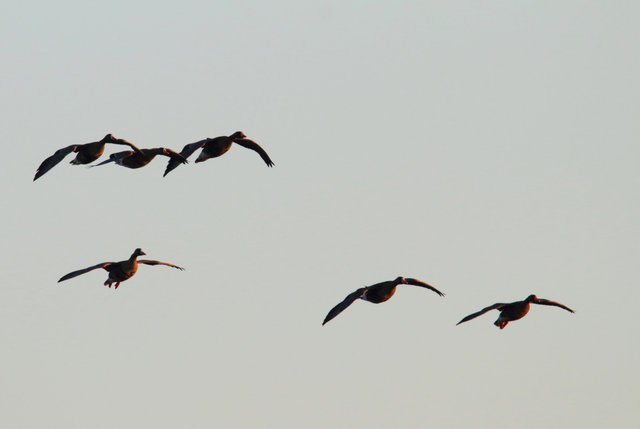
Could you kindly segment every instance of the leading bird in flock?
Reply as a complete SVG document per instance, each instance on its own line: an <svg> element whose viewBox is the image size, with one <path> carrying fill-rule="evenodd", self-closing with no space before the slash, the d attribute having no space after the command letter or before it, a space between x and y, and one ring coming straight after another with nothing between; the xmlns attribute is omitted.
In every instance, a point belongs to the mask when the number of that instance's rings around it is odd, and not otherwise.
<svg viewBox="0 0 640 429"><path fill-rule="evenodd" d="M396 291L396 287L401 284L405 284L423 287L431 290L443 297L444 294L431 285L412 278L398 277L395 280L387 281L358 289L354 292L348 295L344 300L329 311L322 324L323 326L343 311L358 299L374 303L381 303L390 299Z"/></svg>
<svg viewBox="0 0 640 429"><path fill-rule="evenodd" d="M487 312L495 309L501 311L498 319L493 323L501 329L504 329L508 323L522 318L530 311L530 303L542 305L553 306L559 307L573 313L575 312L565 305L545 299L539 298L532 294L522 301L518 301L510 303L497 303L487 307L475 313L468 315L456 324L458 325L475 318Z"/></svg>
<svg viewBox="0 0 640 429"><path fill-rule="evenodd" d="M146 254L142 249L137 248L133 253L128 260L117 262L105 262L69 273L60 278L58 282L64 281L86 273L96 269L102 268L108 272L108 277L104 284L110 288L114 282L116 290L120 283L130 278L136 273L139 263L150 265L166 265L180 270L184 270L184 268L168 263L151 260L137 260L137 257Z"/></svg>
<svg viewBox="0 0 640 429"><path fill-rule="evenodd" d="M226 153L231 147L233 143L235 143L246 148L253 150L259 154L268 167L272 167L274 164L269 157L265 150L252 140L246 138L246 136L242 131L238 131L229 136L221 136L214 138L209 138L193 143L185 145L180 154L186 159L197 150L203 148L195 162L197 163L202 162L208 159L218 157ZM169 161L163 176L165 176L181 163L173 157Z"/></svg>

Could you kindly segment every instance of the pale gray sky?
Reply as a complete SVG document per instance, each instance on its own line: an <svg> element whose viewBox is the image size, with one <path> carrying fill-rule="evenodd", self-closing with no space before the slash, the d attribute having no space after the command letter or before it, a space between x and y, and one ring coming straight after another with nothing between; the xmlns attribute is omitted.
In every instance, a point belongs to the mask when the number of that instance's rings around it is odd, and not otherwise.
<svg viewBox="0 0 640 429"><path fill-rule="evenodd" d="M0 421L9 428L217 427L314 428L490 428L517 420L519 428L564 427L637 427L640 384L637 303L640 299L639 219L640 5L630 1L264 2L33 2L4 2L0 15L3 65L0 110L4 120L2 185L2 286L0 290ZM184 144L240 130L259 143L277 164L270 170L254 152L236 146L221 158L180 167L163 179L164 158L136 171L110 165L94 169L68 165L71 156L34 183L32 177L41 161L63 146L97 140L109 132L143 147L165 146L179 151ZM379 306L359 301L322 328L326 312L354 289L400 275L430 282L448 295L444 299L420 288L401 286L392 300ZM102 269L57 285L62 274L99 262L126 259L139 246L152 258L184 266L186 271L144 266L116 291L101 286L107 275ZM494 302L522 300L531 293L569 305L576 313L536 305L528 316L501 331L493 325L497 311L457 327L460 318Z"/></svg>

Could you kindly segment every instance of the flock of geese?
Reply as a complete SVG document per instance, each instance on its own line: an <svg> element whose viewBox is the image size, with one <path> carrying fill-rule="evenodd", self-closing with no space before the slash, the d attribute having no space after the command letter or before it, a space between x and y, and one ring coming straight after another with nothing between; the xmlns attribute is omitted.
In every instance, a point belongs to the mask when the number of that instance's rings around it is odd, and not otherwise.
<svg viewBox="0 0 640 429"><path fill-rule="evenodd" d="M129 146L131 150L110 154L109 159L92 166L98 166L113 162L121 166L134 169L146 166L159 154L169 158L163 177L180 165L188 163L187 158L199 149L202 149L195 161L196 163L225 154L234 143L257 152L268 167L274 165L265 150L252 140L248 139L243 132L238 131L230 135L205 139L185 145L180 153L167 148L140 149L131 143L108 134L99 141L68 146L58 150L40 164L34 177L34 181L49 171L71 153L76 153L76 157L69 163L76 165L90 164L102 156L106 144L116 144ZM426 288L441 296L445 295L433 286L413 278L398 277L395 279L360 288L347 295L345 299L330 310L322 324L323 326L342 312L358 299L377 304L389 300L395 293L397 286L405 284ZM117 289L121 282L128 280L137 272L139 263L150 265L164 265L181 270L185 269L174 264L153 260L137 260L138 256L147 255L141 248L137 248L127 260L116 262L104 262L68 273L60 278L58 283L98 269L105 269L109 275L103 285ZM499 310L500 314L494 324L502 330L508 323L522 318L530 311L530 303L558 307L573 313L573 309L554 301L539 298L532 294L523 300L509 303L495 303L463 318L457 325L473 319L492 310Z"/></svg>
<svg viewBox="0 0 640 429"><path fill-rule="evenodd" d="M265 150L252 140L248 139L243 132L238 131L228 136L221 136L213 138L206 138L197 142L185 145L180 153L167 148L140 149L128 141L114 137L112 134L108 134L99 141L82 144L71 145L58 150L52 155L44 160L38 168L34 177L34 181L49 171L71 153L76 153L76 157L69 163L76 165L90 164L98 159L104 153L105 145L109 143L129 146L131 150L111 154L109 159L90 167L94 167L113 162L124 167L135 169L143 167L150 163L158 155L168 156L169 160L163 176L165 176L179 165L188 163L187 158L197 150L202 149L195 162L199 163L208 159L218 157L226 153L234 143L257 152L270 168L274 165Z"/></svg>

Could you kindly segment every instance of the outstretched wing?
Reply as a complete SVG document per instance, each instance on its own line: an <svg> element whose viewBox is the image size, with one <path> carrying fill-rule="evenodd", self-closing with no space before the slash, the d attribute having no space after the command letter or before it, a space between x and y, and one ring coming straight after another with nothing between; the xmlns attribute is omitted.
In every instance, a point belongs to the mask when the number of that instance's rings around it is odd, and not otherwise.
<svg viewBox="0 0 640 429"><path fill-rule="evenodd" d="M200 141L193 143L185 145L182 150L180 154L183 158L185 160L197 150L203 146L209 139L205 139ZM167 165L166 169L163 175L163 177L182 163L184 163L180 159L172 157L169 161Z"/></svg>
<svg viewBox="0 0 640 429"><path fill-rule="evenodd" d="M168 263L152 260L139 260L136 262L150 265L164 265L172 267L180 270L184 270L184 268Z"/></svg>
<svg viewBox="0 0 640 429"><path fill-rule="evenodd" d="M343 311L349 306L356 300L363 296L368 289L369 288L361 288L350 294L340 303L331 309L325 318L322 324L323 325L330 321Z"/></svg>
<svg viewBox="0 0 640 429"><path fill-rule="evenodd" d="M88 272L99 268L103 268L105 269L110 266L114 262L105 262L93 266L75 271L67 274L60 278L58 281L59 282L84 274Z"/></svg>
<svg viewBox="0 0 640 429"><path fill-rule="evenodd" d="M405 278L407 284L412 285L423 287L431 290L441 296L444 296L444 293L441 292L434 287L428 284L413 278Z"/></svg>
<svg viewBox="0 0 640 429"><path fill-rule="evenodd" d="M256 151L267 165L267 166L272 167L274 164L269 157L265 150L254 141L249 139L243 139L235 140L234 142L246 148Z"/></svg>
<svg viewBox="0 0 640 429"><path fill-rule="evenodd" d="M135 152L133 151L122 151L124 152L119 152L111 154L109 157L109 159L97 164L89 166L90 167L94 167L117 161L118 160L126 157L131 155Z"/></svg>
<svg viewBox="0 0 640 429"><path fill-rule="evenodd" d="M574 311L568 307L560 303L545 299L537 298L534 302L537 304L552 306L556 306L566 310L572 313L574 313Z"/></svg>
<svg viewBox="0 0 640 429"><path fill-rule="evenodd" d="M107 143L126 145L132 148L135 152L142 153L142 151L134 145L131 143L124 139L117 138L115 141L111 141Z"/></svg>
<svg viewBox="0 0 640 429"><path fill-rule="evenodd" d="M66 156L70 153L75 151L75 150L78 145L73 145L57 150L53 155L45 159L38 168L33 180L34 181L43 175L56 165Z"/></svg>
<svg viewBox="0 0 640 429"><path fill-rule="evenodd" d="M475 318L491 310L496 309L500 309L507 304L501 303L496 303L481 310L475 313L469 315L464 318L459 322L455 325L457 325Z"/></svg>
<svg viewBox="0 0 640 429"><path fill-rule="evenodd" d="M173 161L178 163L178 165L180 164L184 164L188 163L186 157L170 149L164 147L163 151L163 155L167 156L171 158L170 162Z"/></svg>

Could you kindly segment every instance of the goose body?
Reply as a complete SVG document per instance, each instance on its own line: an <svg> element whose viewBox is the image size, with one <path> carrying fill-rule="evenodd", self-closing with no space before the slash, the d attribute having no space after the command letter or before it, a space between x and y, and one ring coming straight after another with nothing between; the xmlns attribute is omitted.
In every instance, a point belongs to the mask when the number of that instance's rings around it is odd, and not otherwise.
<svg viewBox="0 0 640 429"><path fill-rule="evenodd" d="M44 160L38 168L33 180L36 180L47 172L64 159L69 153L76 153L76 157L70 163L75 165L88 164L98 159L104 152L106 143L117 144L130 146L135 152L141 152L136 146L125 140L116 138L112 134L108 134L99 141L82 144L71 145L58 150L52 155Z"/></svg>
<svg viewBox="0 0 640 429"><path fill-rule="evenodd" d="M187 163L187 161L181 154L177 153L170 149L164 148L154 148L150 149L140 149L138 152L134 151L126 151L115 153L110 155L109 159L94 166L98 166L113 162L121 166L133 169L135 169L143 167L150 163L157 155L167 156L173 160L175 159L178 164L183 163Z"/></svg>
<svg viewBox="0 0 640 429"><path fill-rule="evenodd" d="M575 312L568 307L557 302L539 298L535 295L532 294L524 300L510 303L497 303L487 307L475 313L468 315L456 324L458 325L475 318L487 312L495 309L500 311L500 315L494 324L501 329L504 329L508 323L522 318L529 312L531 303L542 305L553 306L559 307L573 313Z"/></svg>
<svg viewBox="0 0 640 429"><path fill-rule="evenodd" d="M198 149L202 149L195 162L197 163L205 161L209 159L218 157L226 153L231 147L233 143L235 143L246 148L253 150L259 154L268 167L272 167L274 164L271 160L266 152L254 141L246 138L246 135L242 131L238 131L229 136L221 136L213 138L207 138L194 143L185 145L180 154L186 159ZM169 160L164 175L165 176L180 164L179 160L173 158Z"/></svg>
<svg viewBox="0 0 640 429"><path fill-rule="evenodd" d="M116 290L120 283L132 277L137 271L139 263L150 265L164 265L183 270L181 267L168 263L151 260L137 260L138 256L147 254L141 249L137 247L128 260L116 262L105 262L69 273L60 278L58 282L64 281L86 273L93 270L101 268L108 272L108 277L104 284L110 288L114 282Z"/></svg>
<svg viewBox="0 0 640 429"><path fill-rule="evenodd" d="M350 294L341 302L331 309L325 318L322 324L325 324L334 318L358 299L377 304L389 300L394 294L398 285L403 284L413 285L423 287L431 290L443 297L444 294L431 285L412 278L398 277L396 279L376 284L358 289Z"/></svg>

